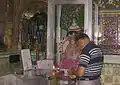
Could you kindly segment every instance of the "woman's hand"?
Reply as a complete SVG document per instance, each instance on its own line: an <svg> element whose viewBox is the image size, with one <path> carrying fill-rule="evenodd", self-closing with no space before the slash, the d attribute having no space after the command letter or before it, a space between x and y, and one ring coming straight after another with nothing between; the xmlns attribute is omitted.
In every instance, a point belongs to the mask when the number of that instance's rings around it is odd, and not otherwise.
<svg viewBox="0 0 120 85"><path fill-rule="evenodd" d="M75 68L71 68L73 69L70 69L68 73L71 80L72 79L76 78L76 70L78 69Z"/></svg>

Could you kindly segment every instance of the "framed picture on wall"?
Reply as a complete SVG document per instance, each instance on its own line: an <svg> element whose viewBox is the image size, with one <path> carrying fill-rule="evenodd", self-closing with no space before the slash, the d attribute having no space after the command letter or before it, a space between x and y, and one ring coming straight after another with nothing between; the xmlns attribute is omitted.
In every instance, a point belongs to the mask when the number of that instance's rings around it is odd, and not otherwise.
<svg viewBox="0 0 120 85"><path fill-rule="evenodd" d="M84 5L82 4L63 4L61 7L61 13L60 22L60 26L62 30L62 35L66 35L63 33L66 33L66 31L84 31Z"/></svg>

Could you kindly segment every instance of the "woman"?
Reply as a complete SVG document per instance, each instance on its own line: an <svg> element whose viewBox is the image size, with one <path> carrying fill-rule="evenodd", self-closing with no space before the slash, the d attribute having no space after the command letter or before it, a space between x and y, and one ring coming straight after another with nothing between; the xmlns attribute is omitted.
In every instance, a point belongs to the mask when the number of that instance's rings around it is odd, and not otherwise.
<svg viewBox="0 0 120 85"><path fill-rule="evenodd" d="M81 52L77 42L76 40L76 36L77 32L73 31L69 31L71 32L68 32L67 37L65 41L62 46L63 46L62 49L63 47L63 52L61 56L61 60L59 66L61 68L65 69L69 69L76 68L78 64L79 60L79 56ZM65 43L66 45L64 45ZM66 43L67 41L67 44Z"/></svg>

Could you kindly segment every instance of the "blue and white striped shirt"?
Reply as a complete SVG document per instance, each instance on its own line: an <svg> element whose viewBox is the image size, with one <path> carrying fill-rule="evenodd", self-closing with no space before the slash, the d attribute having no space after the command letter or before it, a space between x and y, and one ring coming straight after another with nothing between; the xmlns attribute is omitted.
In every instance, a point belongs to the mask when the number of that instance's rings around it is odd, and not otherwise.
<svg viewBox="0 0 120 85"><path fill-rule="evenodd" d="M88 43L82 51L81 56L80 54L80 59L79 66L85 67L85 73L83 77L87 77L91 76L95 77L93 76L100 76L101 75L101 71L103 62L103 57L101 49L96 45L95 44L90 42L91 43Z"/></svg>

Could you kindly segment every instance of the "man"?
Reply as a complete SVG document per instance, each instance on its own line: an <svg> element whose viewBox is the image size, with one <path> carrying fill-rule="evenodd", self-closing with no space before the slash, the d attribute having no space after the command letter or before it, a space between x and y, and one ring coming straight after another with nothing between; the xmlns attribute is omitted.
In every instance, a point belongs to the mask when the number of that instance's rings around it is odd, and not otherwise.
<svg viewBox="0 0 120 85"><path fill-rule="evenodd" d="M82 51L80 56L80 60L78 68L76 71L77 71L76 73L77 77L78 75L79 77L78 85L100 85L100 78L101 72L103 61L103 57L101 49L96 45L92 42L90 42L90 40L88 36L89 35L83 34L85 33L80 33L80 36L79 34L78 39L79 45Z"/></svg>

